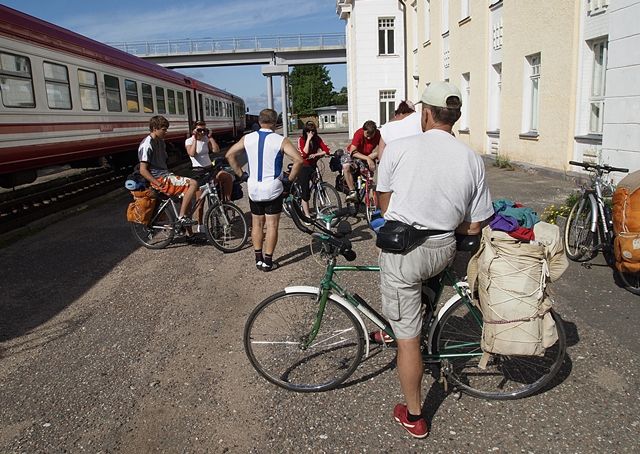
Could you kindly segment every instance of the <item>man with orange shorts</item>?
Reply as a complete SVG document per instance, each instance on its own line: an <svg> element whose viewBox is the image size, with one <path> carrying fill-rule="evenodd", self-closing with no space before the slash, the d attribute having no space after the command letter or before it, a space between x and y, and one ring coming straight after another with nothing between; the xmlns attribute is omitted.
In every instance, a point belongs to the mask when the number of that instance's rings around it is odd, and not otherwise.
<svg viewBox="0 0 640 454"><path fill-rule="evenodd" d="M149 125L150 133L140 144L138 150L138 156L140 163L140 173L151 185L155 189L169 196L183 195L178 222L186 227L193 225L194 221L185 215L198 187L195 180L173 174L168 171L166 145L164 140L169 124L168 120L161 116L155 116L150 119Z"/></svg>

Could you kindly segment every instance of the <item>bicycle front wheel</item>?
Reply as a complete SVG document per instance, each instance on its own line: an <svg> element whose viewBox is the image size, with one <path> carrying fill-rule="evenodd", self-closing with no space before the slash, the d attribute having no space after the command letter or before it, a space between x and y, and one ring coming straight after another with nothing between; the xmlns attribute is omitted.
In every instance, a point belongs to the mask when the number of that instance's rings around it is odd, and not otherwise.
<svg viewBox="0 0 640 454"><path fill-rule="evenodd" d="M152 218L149 224L130 223L131 230L134 237L138 242L147 248L152 249L162 249L168 246L171 242L175 234L173 225L175 221L175 217L167 207L163 207L160 211L156 212Z"/></svg>
<svg viewBox="0 0 640 454"><path fill-rule="evenodd" d="M333 186L323 181L320 185L315 186L312 199L313 201L313 208L318 216L326 215L334 212L340 209L342 205L338 191Z"/></svg>
<svg viewBox="0 0 640 454"><path fill-rule="evenodd" d="M640 295L640 272L632 273L623 272L617 271L619 277L625 289L634 294Z"/></svg>
<svg viewBox="0 0 640 454"><path fill-rule="evenodd" d="M557 328L558 340L553 346L547 349L544 356L506 356L493 354L485 369L478 367L482 352L480 344L482 333L482 315L478 309L460 298L445 313L437 326L433 344L434 353L447 356L442 359L443 365L448 378L463 391L476 397L495 400L511 400L529 396L543 389L559 371L565 358L566 344L566 337L562 321L555 312L551 312Z"/></svg>
<svg viewBox="0 0 640 454"><path fill-rule="evenodd" d="M366 194L365 195L365 203L366 215L368 223L370 224L374 214L378 209L377 196L376 191L374 186L369 186Z"/></svg>
<svg viewBox="0 0 640 454"><path fill-rule="evenodd" d="M234 204L230 202L225 202L212 205L208 210L205 216L206 235L209 241L218 249L226 253L238 251L243 247L248 238L248 226L242 210Z"/></svg>
<svg viewBox="0 0 640 454"><path fill-rule="evenodd" d="M582 197L573 206L567 219L564 234L564 240L565 252L569 259L576 261L586 261L591 259L595 256L592 247L595 238L594 233L590 230L594 214L588 197Z"/></svg>
<svg viewBox="0 0 640 454"><path fill-rule="evenodd" d="M245 351L253 367L267 380L285 389L300 392L317 392L329 390L338 386L354 372L361 360L365 343L363 330L354 315L341 305L330 298L327 303L318 332L311 344L305 350L304 345L310 334L317 318L319 306L317 293L311 292L286 293L283 291L273 295L260 303L249 316L244 329L244 345Z"/></svg>

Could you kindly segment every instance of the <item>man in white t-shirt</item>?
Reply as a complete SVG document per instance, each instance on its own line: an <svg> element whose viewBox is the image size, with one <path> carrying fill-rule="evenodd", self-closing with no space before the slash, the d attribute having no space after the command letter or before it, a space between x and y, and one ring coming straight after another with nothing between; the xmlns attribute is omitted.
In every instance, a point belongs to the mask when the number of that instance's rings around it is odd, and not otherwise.
<svg viewBox="0 0 640 454"><path fill-rule="evenodd" d="M192 174L195 179L200 179L208 172L214 172L213 164L209 155L210 152L215 153L219 152L220 148L214 138L212 133L206 128L206 122L201 120L195 122L192 129L192 135L185 140L185 146L187 153L190 157L192 166ZM231 196L233 181L233 177L222 170L218 170L214 176L215 182L220 185L221 191L221 196L223 200L230 200ZM198 208L196 215L199 224L202 224L202 214L204 206L202 203ZM200 196L200 189L196 194L196 201ZM203 231L204 226L200 225L199 230Z"/></svg>
<svg viewBox="0 0 640 454"><path fill-rule="evenodd" d="M482 226L494 213L486 180L483 161L476 153L451 134L452 126L460 118L461 94L455 86L446 82L437 82L427 87L422 95L422 134L395 140L387 145L379 166L377 190L379 203L385 220L401 221L418 229L435 231L422 244L402 254L388 252L383 249L380 255L382 311L389 320L398 342L397 368L401 387L406 403L396 405L393 418L416 439L428 436L427 424L421 414L422 402L421 385L424 368L420 348L420 333L422 324L421 293L421 282L440 273L454 258L456 247L454 232L466 234L479 234ZM382 332L374 334L374 340L386 341Z"/></svg>
<svg viewBox="0 0 640 454"><path fill-rule="evenodd" d="M238 161L238 155L246 149L249 173L248 180L248 187L250 206L252 217L252 241L254 248L257 269L268 272L276 268L272 257L277 242L279 221L283 203L283 186L282 182L283 160L285 154L294 162L288 179L293 182L297 177L302 166L302 158L290 141L273 131L277 120L277 113L272 109L263 109L259 115L260 130L247 134L228 150L226 156L231 166L238 177L243 175L242 167ZM266 223L266 236L263 232Z"/></svg>

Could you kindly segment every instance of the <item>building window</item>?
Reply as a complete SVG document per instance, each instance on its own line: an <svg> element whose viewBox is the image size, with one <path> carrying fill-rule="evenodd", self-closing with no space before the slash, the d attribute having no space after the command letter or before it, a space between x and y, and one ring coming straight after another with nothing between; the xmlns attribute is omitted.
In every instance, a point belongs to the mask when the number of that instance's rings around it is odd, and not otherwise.
<svg viewBox="0 0 640 454"><path fill-rule="evenodd" d="M31 108L35 107L35 103L30 62L28 57L16 55L0 52L0 87L2 95L2 102L5 107Z"/></svg>
<svg viewBox="0 0 640 454"><path fill-rule="evenodd" d="M469 17L470 17L470 1L468 0L461 0L460 3L461 11L460 20L463 20Z"/></svg>
<svg viewBox="0 0 640 454"><path fill-rule="evenodd" d="M539 126L538 122L539 118L539 89L541 69L541 55L539 53L526 57L526 64L528 71L525 90L525 107L523 111L525 115L524 130L530 132L537 132Z"/></svg>
<svg viewBox="0 0 640 454"><path fill-rule="evenodd" d="M461 98L462 104L460 122L460 130L469 130L469 119L468 114L470 110L470 73L464 73L461 77L461 86L460 84L462 99Z"/></svg>
<svg viewBox="0 0 640 454"><path fill-rule="evenodd" d="M389 55L394 54L394 24L395 18L378 18L378 35L379 55Z"/></svg>
<svg viewBox="0 0 640 454"><path fill-rule="evenodd" d="M164 92L164 88L160 87L156 87L156 101L157 109L159 114L165 114L166 112L165 96Z"/></svg>
<svg viewBox="0 0 640 454"><path fill-rule="evenodd" d="M490 104L489 125L489 129L493 131L500 131L500 110L501 88L501 78L502 64L499 63L492 66L490 92Z"/></svg>
<svg viewBox="0 0 640 454"><path fill-rule="evenodd" d="M167 93L167 101L168 113L171 114L175 115L176 113L176 106L175 91L173 90L169 90L168 88Z"/></svg>
<svg viewBox="0 0 640 454"><path fill-rule="evenodd" d="M593 60L592 83L590 98L590 110L589 133L602 134L603 113L605 89L605 78L607 62L607 39L592 42L591 47L593 54Z"/></svg>
<svg viewBox="0 0 640 454"><path fill-rule="evenodd" d="M442 8L441 15L441 27L442 33L443 35L449 32L449 0L442 0L441 7Z"/></svg>
<svg viewBox="0 0 640 454"><path fill-rule="evenodd" d="M423 10L424 24L423 28L424 38L424 43L430 41L430 30L431 16L430 12L431 0L424 0Z"/></svg>
<svg viewBox="0 0 640 454"><path fill-rule="evenodd" d="M379 125L383 125L389 120L393 118L395 109L395 90L385 90L380 92L379 96L380 102L380 118Z"/></svg>
<svg viewBox="0 0 640 454"><path fill-rule="evenodd" d="M417 51L418 47L418 17L417 4L417 0L416 0L411 4L412 8L412 42L412 50Z"/></svg>
<svg viewBox="0 0 640 454"><path fill-rule="evenodd" d="M46 94L47 93L48 106L53 109L72 109L68 71L66 66L47 62L43 63Z"/></svg>
<svg viewBox="0 0 640 454"><path fill-rule="evenodd" d="M128 112L139 112L139 105L137 83L134 81L125 79L125 91L127 103L127 108Z"/></svg>
<svg viewBox="0 0 640 454"><path fill-rule="evenodd" d="M588 13L589 15L598 14L602 12L607 8L609 4L609 0L588 0L587 9L588 9Z"/></svg>
<svg viewBox="0 0 640 454"><path fill-rule="evenodd" d="M143 108L144 113L154 113L153 101L152 88L150 84L141 83L142 90Z"/></svg>
<svg viewBox="0 0 640 454"><path fill-rule="evenodd" d="M98 111L100 108L97 83L97 77L94 72L78 69L78 77L81 107L83 110L90 111Z"/></svg>
<svg viewBox="0 0 640 454"><path fill-rule="evenodd" d="M104 75L105 90L107 105L107 110L111 112L117 112L122 111L121 99L120 94L119 79L116 77L108 75Z"/></svg>
<svg viewBox="0 0 640 454"><path fill-rule="evenodd" d="M503 44L503 28L502 17L492 26L492 44L494 50L498 50L502 48Z"/></svg>

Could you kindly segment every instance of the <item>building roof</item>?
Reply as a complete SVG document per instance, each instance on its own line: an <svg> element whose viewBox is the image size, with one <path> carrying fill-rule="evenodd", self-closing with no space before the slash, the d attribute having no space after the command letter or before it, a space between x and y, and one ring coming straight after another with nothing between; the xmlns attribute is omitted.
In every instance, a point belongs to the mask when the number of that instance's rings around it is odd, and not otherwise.
<svg viewBox="0 0 640 454"><path fill-rule="evenodd" d="M348 106L346 105L331 105L333 106L328 106L316 108L314 110L317 112L321 111L340 110L348 110Z"/></svg>

